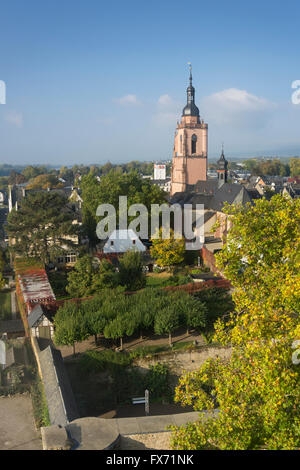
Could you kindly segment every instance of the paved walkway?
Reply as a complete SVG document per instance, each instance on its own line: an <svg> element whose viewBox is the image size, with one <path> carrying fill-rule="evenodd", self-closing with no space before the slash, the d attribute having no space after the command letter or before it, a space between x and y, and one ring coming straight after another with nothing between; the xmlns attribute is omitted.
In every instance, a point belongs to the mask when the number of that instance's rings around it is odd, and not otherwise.
<svg viewBox="0 0 300 470"><path fill-rule="evenodd" d="M150 337L145 337L142 339L138 337L134 338L128 338L128 341L123 340L123 350L128 352L136 348L136 347L168 345L168 337L164 336L154 335ZM188 334L186 333L186 329L181 329L172 336L172 341L174 345L176 342L187 341L193 341L197 340L199 345L206 344L205 340L203 336L194 331ZM98 345L95 345L94 336L90 336L88 339L80 343L76 343L75 352L76 354L83 353L88 350L97 350L99 351L104 349L104 347L100 340ZM55 347L60 350L62 355L64 359L68 358L73 359L73 347L69 346L60 346L56 345Z"/></svg>
<svg viewBox="0 0 300 470"><path fill-rule="evenodd" d="M0 450L42 450L42 443L39 432L36 431L34 423L31 396L23 394L10 397L0 397Z"/></svg>

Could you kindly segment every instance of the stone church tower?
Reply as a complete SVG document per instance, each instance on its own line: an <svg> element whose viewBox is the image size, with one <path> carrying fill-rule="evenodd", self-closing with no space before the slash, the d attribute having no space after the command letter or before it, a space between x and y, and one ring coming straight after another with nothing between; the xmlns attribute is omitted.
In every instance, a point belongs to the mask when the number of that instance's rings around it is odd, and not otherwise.
<svg viewBox="0 0 300 470"><path fill-rule="evenodd" d="M200 180L207 180L207 139L208 127L206 123L200 119L199 110L195 104L195 90L192 84L192 73L190 67L190 84L187 90L187 104L183 110L181 122L177 122L177 127L175 133L175 139L172 165L171 188L171 195L176 193L185 191L188 185L192 185L196 183Z"/></svg>

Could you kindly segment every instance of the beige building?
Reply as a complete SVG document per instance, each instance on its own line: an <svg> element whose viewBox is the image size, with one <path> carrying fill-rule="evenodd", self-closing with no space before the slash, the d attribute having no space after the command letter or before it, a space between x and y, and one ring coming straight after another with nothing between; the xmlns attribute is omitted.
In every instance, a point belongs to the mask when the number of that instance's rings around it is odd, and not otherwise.
<svg viewBox="0 0 300 470"><path fill-rule="evenodd" d="M187 90L187 104L183 110L181 122L177 122L177 127L175 133L175 139L172 166L171 189L171 195L176 193L185 191L188 185L196 184L199 181L207 181L207 159L208 137L208 127L206 123L200 119L199 109L195 104L195 90L192 84L192 75L190 71L190 84Z"/></svg>

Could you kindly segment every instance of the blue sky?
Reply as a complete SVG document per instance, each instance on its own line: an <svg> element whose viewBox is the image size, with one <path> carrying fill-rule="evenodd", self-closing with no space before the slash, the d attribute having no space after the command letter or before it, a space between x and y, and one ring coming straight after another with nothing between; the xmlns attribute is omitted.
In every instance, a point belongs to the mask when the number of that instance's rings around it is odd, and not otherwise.
<svg viewBox="0 0 300 470"><path fill-rule="evenodd" d="M0 104L0 163L51 163L57 165L80 163L126 162L133 159L142 160L171 158L175 126L186 101L186 88L188 84L188 61L192 62L196 100L201 116L209 125L209 157L214 158L219 154L223 140L227 157L300 154L300 105L291 104L292 82L300 78L299 56L300 30L299 26L300 6L298 1L225 1L203 2L197 1L181 2L177 0L153 1L51 0L40 1L32 0L11 0L0 5L0 80L5 81L7 89L6 105Z"/></svg>

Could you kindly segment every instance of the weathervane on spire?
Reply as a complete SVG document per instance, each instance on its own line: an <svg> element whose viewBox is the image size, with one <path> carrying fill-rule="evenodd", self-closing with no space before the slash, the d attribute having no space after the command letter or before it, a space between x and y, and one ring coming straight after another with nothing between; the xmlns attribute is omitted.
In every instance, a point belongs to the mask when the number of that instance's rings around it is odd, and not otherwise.
<svg viewBox="0 0 300 470"><path fill-rule="evenodd" d="M190 84L192 84L192 66L191 62L188 62L190 73Z"/></svg>

